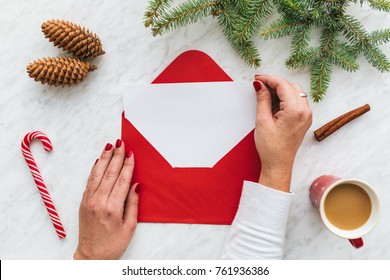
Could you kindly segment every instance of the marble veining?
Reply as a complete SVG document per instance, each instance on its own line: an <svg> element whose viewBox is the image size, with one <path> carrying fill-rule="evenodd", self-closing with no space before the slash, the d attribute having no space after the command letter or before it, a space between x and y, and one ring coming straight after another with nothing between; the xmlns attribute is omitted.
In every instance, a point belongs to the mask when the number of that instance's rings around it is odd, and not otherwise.
<svg viewBox="0 0 390 280"><path fill-rule="evenodd" d="M51 1L47 0L27 1L0 1L0 189L0 259L70 259L77 244L78 228L78 208L91 166L107 142L113 143L120 136L122 104L121 86L127 83L148 83L179 54L190 49L199 49L209 54L236 81L250 81L255 73L267 73L285 77L309 89L309 69L287 70L284 66L284 60L289 54L289 38L265 41L259 38L254 39L262 51L262 68L255 69L248 68L231 49L216 22L209 18L195 25L169 33L162 37L152 37L149 30L143 27L142 20L147 1ZM376 71L360 57L361 68L357 73L347 73L336 68L327 96L322 103L311 104L314 116L314 121L296 158L292 187L295 197L290 213L285 250L285 259L390 259L390 191L389 145L390 141L390 76ZM308 199L308 188L314 179L323 174L360 178L372 184L380 195L382 207L381 219L378 225L365 239L365 248L354 250L348 242L333 235L322 225L318 212ZM55 56L63 53L46 40L40 30L41 22L53 18L61 18L76 22L90 28L100 36L106 55L93 61L100 69L89 74L87 80L77 87L56 89L33 82L26 74L25 67L30 61L45 56ZM161 224L140 224L124 259L219 259L229 226ZM54 150L47 154L38 142L32 145L33 152L68 234L65 240L58 239L20 151L20 142L27 132L40 129L52 139ZM315 141L312 132L332 118L366 103L371 104L371 111L320 143ZM390 15L352 6L351 13L363 20L369 30L388 27ZM381 48L390 57L390 44Z"/></svg>

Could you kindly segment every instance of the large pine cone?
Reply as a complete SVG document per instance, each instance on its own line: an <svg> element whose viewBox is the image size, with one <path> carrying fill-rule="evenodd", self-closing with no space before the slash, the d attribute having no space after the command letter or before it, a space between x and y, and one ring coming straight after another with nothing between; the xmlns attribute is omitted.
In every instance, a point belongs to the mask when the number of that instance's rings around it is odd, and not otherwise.
<svg viewBox="0 0 390 280"><path fill-rule="evenodd" d="M36 60L32 63L27 66L27 72L29 73L29 77L34 78L35 81L39 81L43 84L45 83L51 85L64 87L66 85L71 86L69 85L77 84L85 79L88 73L89 72L95 70L97 67L93 65L91 66L88 62L84 62L76 58L66 57L50 57Z"/></svg>
<svg viewBox="0 0 390 280"><path fill-rule="evenodd" d="M62 20L56 20L48 20L41 25L42 31L49 40L55 44L53 45L61 48L79 58L84 59L88 59L96 57L105 53L102 48L102 45L99 37L83 27L74 23Z"/></svg>

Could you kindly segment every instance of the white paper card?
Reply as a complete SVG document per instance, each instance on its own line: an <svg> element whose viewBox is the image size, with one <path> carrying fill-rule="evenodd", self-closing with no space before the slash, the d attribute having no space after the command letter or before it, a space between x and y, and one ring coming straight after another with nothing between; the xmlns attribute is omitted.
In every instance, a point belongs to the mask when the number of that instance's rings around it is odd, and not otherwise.
<svg viewBox="0 0 390 280"><path fill-rule="evenodd" d="M256 96L251 82L210 82L208 83L182 83L164 84L130 85L125 88L124 99L124 106L125 116L135 127L160 153L173 167L212 167L237 144L255 127L256 107Z"/></svg>

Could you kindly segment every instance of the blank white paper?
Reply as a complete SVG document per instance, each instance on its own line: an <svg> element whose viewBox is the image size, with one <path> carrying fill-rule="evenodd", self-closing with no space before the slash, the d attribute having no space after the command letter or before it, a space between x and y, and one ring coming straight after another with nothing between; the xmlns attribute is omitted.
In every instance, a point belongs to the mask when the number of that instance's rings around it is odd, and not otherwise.
<svg viewBox="0 0 390 280"><path fill-rule="evenodd" d="M256 96L251 82L210 82L208 83L184 83L162 84L132 85L126 86L124 96L124 106L125 116L137 129L159 152L173 167L212 167L235 146L255 127L256 109Z"/></svg>

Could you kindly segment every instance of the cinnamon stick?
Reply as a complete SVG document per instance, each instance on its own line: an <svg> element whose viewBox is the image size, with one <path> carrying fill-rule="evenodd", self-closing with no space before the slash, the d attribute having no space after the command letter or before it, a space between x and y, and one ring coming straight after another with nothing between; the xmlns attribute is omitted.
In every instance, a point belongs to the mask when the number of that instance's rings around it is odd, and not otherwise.
<svg viewBox="0 0 390 280"><path fill-rule="evenodd" d="M358 117L369 111L370 111L370 106L371 105L367 104L363 106L362 106L344 114L329 122L320 128L314 131L315 136L318 141L322 141L323 140L343 126Z"/></svg>

